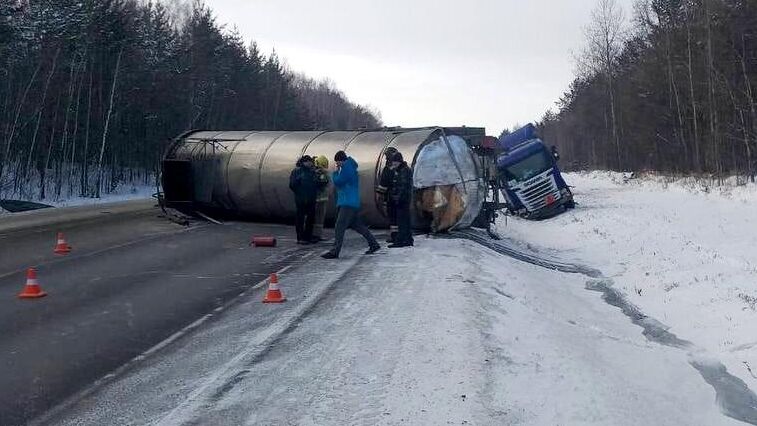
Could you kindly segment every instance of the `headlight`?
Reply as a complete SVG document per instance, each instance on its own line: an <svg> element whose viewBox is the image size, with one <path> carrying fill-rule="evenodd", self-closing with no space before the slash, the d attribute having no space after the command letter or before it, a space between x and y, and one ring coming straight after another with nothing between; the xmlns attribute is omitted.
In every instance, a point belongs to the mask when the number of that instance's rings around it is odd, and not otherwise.
<svg viewBox="0 0 757 426"><path fill-rule="evenodd" d="M568 188L566 187L561 189L560 192L562 196L566 196L570 195L570 192Z"/></svg>

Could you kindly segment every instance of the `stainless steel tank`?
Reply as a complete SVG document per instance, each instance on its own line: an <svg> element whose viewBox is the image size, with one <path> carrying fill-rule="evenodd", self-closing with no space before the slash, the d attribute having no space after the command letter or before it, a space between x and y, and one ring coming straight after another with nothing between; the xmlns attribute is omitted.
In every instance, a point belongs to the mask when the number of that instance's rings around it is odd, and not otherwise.
<svg viewBox="0 0 757 426"><path fill-rule="evenodd" d="M395 147L415 169L418 155L425 145L451 135L464 133L464 137L483 137L483 129L434 127L419 129L394 129L363 131L225 131L199 131L180 136L168 150L163 161L163 186L168 204L197 206L227 210L244 217L274 221L287 221L295 218L295 206L293 196L288 186L290 174L297 160L303 155L317 156L322 155L328 157L331 171L336 170L333 158L337 151L343 150L358 163L363 216L370 225L379 227L388 225L383 208L375 197L375 188L384 163L383 152L390 146ZM332 220L335 215L333 187L327 217ZM415 223L423 228L424 217L416 208ZM468 148L470 158L475 158Z"/></svg>

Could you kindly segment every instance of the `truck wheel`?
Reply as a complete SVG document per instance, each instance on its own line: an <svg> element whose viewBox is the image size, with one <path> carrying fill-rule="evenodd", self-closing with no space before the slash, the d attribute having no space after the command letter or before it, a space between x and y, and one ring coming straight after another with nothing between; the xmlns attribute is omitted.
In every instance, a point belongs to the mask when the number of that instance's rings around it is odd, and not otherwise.
<svg viewBox="0 0 757 426"><path fill-rule="evenodd" d="M486 210L482 210L476 218L471 225L473 227L483 229L487 229L493 221L492 217L493 212Z"/></svg>

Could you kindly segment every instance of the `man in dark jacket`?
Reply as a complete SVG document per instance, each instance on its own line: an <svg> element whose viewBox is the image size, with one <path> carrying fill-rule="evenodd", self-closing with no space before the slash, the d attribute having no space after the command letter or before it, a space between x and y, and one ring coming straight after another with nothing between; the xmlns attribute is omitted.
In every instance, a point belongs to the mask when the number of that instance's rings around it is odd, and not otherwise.
<svg viewBox="0 0 757 426"><path fill-rule="evenodd" d="M296 207L296 222L297 244L309 244L313 242L313 230L315 215L316 200L320 184L314 169L313 160L308 156L303 156L298 161L295 169L291 172L289 187L294 192Z"/></svg>
<svg viewBox="0 0 757 426"><path fill-rule="evenodd" d="M392 243L394 242L398 231L397 224L397 216L392 203L389 202L388 193L393 180L394 171L391 167L391 160L394 154L398 152L396 148L392 147L388 147L384 152L385 164L380 176L379 185L376 189L376 192L379 198L379 203L384 205L388 220L390 233L387 242Z"/></svg>
<svg viewBox="0 0 757 426"><path fill-rule="evenodd" d="M356 161L350 157L343 151L338 151L334 159L337 165L337 169L332 176L332 181L337 193L337 206L338 210L335 228L335 240L333 249L321 256L327 259L334 259L338 258L341 250L346 230L351 228L363 236L370 246L365 254L372 254L379 250L380 246L360 217L360 202L358 166Z"/></svg>
<svg viewBox="0 0 757 426"><path fill-rule="evenodd" d="M398 230L393 244L388 247L395 248L413 246L412 223L410 210L412 199L412 173L410 168L404 160L400 152L396 152L391 159L391 167L393 171L391 184L388 193L389 203L396 214Z"/></svg>

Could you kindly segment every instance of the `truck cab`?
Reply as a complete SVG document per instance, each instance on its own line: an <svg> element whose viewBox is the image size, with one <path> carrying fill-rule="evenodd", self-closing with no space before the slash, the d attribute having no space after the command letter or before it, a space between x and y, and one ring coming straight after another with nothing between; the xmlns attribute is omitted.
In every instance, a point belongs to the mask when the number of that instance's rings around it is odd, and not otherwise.
<svg viewBox="0 0 757 426"><path fill-rule="evenodd" d="M542 140L536 136L535 127L529 125L501 139L499 145L502 152L497 161L498 178L510 213L529 219L541 219L553 216L575 206L572 192L564 180L557 166L556 156L549 150Z"/></svg>

